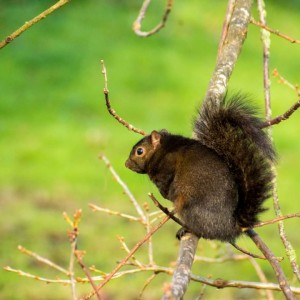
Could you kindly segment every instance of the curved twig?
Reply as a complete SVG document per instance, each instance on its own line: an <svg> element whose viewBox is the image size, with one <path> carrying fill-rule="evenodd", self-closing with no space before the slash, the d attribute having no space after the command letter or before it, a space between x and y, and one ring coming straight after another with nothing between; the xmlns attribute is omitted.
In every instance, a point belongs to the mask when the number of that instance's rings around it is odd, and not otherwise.
<svg viewBox="0 0 300 300"><path fill-rule="evenodd" d="M120 123L124 126L129 130L140 134L144 136L147 134L142 130L137 128L130 124L119 116L111 106L109 95L108 84L106 66L105 68L104 62L105 61L101 60L102 69L102 73L104 77L104 88L103 93L104 91L105 100L108 112Z"/></svg>
<svg viewBox="0 0 300 300"><path fill-rule="evenodd" d="M164 14L162 18L162 21L151 30L149 31L142 31L141 28L141 24L145 16L145 14L151 1L152 0L145 0L143 3L138 16L136 20L134 21L133 26L133 30L138 36L143 37L148 37L156 33L162 29L165 25L172 8L173 2L173 0L167 0L167 3L166 8Z"/></svg>

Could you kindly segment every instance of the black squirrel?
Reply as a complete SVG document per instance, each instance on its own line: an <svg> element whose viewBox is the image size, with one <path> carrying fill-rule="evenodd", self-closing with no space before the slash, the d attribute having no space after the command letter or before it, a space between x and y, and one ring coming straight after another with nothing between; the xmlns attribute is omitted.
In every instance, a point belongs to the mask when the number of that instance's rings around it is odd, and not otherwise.
<svg viewBox="0 0 300 300"><path fill-rule="evenodd" d="M191 231L200 238L211 239L232 242L243 232L243 228L252 228L258 221L258 214L265 210L262 206L263 202L269 197L272 187L273 175L270 162L275 160L275 153L270 140L265 132L261 129L263 121L256 116L256 110L248 104L247 98L240 95L236 95L228 99L223 99L219 106L215 106L204 103L194 124L193 138L170 134L166 130L154 131L134 145L126 162L126 167L138 173L147 174L157 187L164 198L172 201L180 218L186 226L180 229L177 234L178 239L187 231Z"/></svg>

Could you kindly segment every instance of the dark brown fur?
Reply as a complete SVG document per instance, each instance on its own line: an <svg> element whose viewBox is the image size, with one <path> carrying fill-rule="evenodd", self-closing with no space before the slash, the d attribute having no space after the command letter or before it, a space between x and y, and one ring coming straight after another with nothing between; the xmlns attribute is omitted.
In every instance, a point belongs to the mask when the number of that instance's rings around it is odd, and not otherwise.
<svg viewBox="0 0 300 300"><path fill-rule="evenodd" d="M261 205L269 196L273 176L271 170L269 160L273 160L275 155L269 139L260 128L261 120L256 117L254 110L245 105L245 99L237 96L224 103L217 109L210 111L204 105L195 124L194 132L196 139L187 138L164 131L155 131L141 140L134 146L126 163L127 168L139 173L147 174L156 185L163 197L173 202L179 215L189 230L200 237L231 242L242 233L242 227L251 227L258 221L257 215L264 210Z"/></svg>

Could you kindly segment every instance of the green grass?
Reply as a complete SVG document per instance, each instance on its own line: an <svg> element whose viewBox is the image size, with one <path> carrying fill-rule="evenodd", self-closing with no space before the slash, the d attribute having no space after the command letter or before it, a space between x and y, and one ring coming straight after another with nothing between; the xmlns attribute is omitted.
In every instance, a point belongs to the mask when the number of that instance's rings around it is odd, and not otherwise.
<svg viewBox="0 0 300 300"><path fill-rule="evenodd" d="M67 267L70 253L66 231L70 229L62 217L63 211L73 214L78 207L83 209L79 243L80 249L86 249L85 261L109 272L124 255L115 236L123 235L131 248L145 233L137 224L125 222L119 218L91 212L88 206L90 202L127 213L135 213L126 197L98 156L104 152L141 204L148 201L147 192L156 190L145 177L136 175L124 168L124 163L132 145L139 137L125 129L108 115L103 99L103 80L99 61L104 58L108 71L110 95L114 107L122 117L148 132L155 128L166 128L173 132L190 136L192 127L191 121L203 97L214 67L217 48L225 10L225 1L204 1L200 3L194 0L188 4L175 2L168 24L159 34L148 39L137 38L131 31L131 25L137 14L140 1L73 1L26 32L0 52L0 200L1 208L0 231L0 266L7 265L42 276L54 278L59 274L18 252L16 247L20 244ZM299 211L300 205L297 197L300 165L299 111L292 118L281 125L274 127L274 140L278 153L279 194L284 213ZM241 90L253 95L262 109L262 55L259 29L251 25L242 54L230 82L230 91ZM71 299L70 287L47 285L0 270L0 299ZM5 37L25 22L53 3L52 1L10 1L6 4L0 4L1 38ZM292 83L299 83L299 47L272 35L271 68L277 67ZM271 25L299 39L299 3L295 1L283 6L278 0L268 9L268 18ZM203 276L211 275L215 278L258 280L248 263L231 263L221 265L195 264L194 272ZM157 263L164 265L176 260L178 244L173 238L177 225L167 224L155 237ZM106 292L118 299L134 299L150 274L143 274L117 280L107 287ZM273 115L279 115L296 101L295 94L272 79ZM212 299L257 299L256 292L225 289L220 291L208 287L205 294ZM277 255L284 255L275 224L259 231ZM145 293L145 299L159 299L163 282L170 282L167 275L159 275ZM299 255L298 220L286 221L287 232ZM145 21L145 28L151 28L160 18L162 6L154 3ZM199 253L210 255L212 251L209 243L201 241ZM192 283L187 298L192 300L200 290L199 285ZM239 244L257 252L246 237L239 240ZM269 277L273 278L272 271L266 263L260 263ZM80 295L90 290L88 285L79 287ZM285 259L284 266L290 279L292 275ZM262 219L272 218L273 214L271 209ZM142 249L138 256L145 257Z"/></svg>

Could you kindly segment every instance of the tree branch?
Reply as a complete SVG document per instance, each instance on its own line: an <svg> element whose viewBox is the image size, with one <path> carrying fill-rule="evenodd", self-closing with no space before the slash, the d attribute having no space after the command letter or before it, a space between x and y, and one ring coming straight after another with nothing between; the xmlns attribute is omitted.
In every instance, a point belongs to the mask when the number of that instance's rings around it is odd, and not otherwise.
<svg viewBox="0 0 300 300"><path fill-rule="evenodd" d="M113 177L122 188L124 192L128 197L130 201L133 205L135 209L140 216L143 222L146 223L146 216L144 212L139 204L131 192L128 187L120 177L115 170L111 164L108 158L104 155L100 155L100 158L105 164L106 165L113 176Z"/></svg>
<svg viewBox="0 0 300 300"><path fill-rule="evenodd" d="M300 217L300 212L296 212L298 213L293 213L277 217L271 220L265 221L260 222L254 225L254 228L260 227L271 224L291 218Z"/></svg>
<svg viewBox="0 0 300 300"><path fill-rule="evenodd" d="M180 239L180 247L177 264L176 268L174 272L171 287L171 294L174 299L182 299L187 289L190 279L191 269L194 259L195 254L197 247L198 241L198 237L191 233L187 233ZM166 300L169 299L166 294L162 299Z"/></svg>
<svg viewBox="0 0 300 300"><path fill-rule="evenodd" d="M295 39L287 35L282 33L278 30L275 30L267 26L267 25L260 21L260 22L255 20L255 19L251 17L250 22L251 23L254 25L259 27L269 32L287 40L292 43L299 44L300 44L300 40Z"/></svg>
<svg viewBox="0 0 300 300"><path fill-rule="evenodd" d="M296 299L289 285L281 267L277 259L271 251L258 235L253 229L250 229L246 231L247 235L251 238L256 245L261 251L268 260L274 270L276 276L278 280L279 285L285 296L287 300L296 300Z"/></svg>
<svg viewBox="0 0 300 300"><path fill-rule="evenodd" d="M298 97L300 96L300 92L299 85L297 84L293 84L291 83L279 73L279 71L275 68L272 73L272 75L276 78L278 78L278 83L280 83L285 85L295 91Z"/></svg>
<svg viewBox="0 0 300 300"><path fill-rule="evenodd" d="M250 18L252 4L253 0L235 0L235 3L229 0L229 7L227 10L227 14L231 15L230 21L228 25L228 29L226 32L226 37L221 40L219 48L220 50L218 54L215 70L211 78L205 98L206 105L216 108L224 97L226 93L228 82L234 68L247 34L247 29ZM230 7L234 7L233 11Z"/></svg>
<svg viewBox="0 0 300 300"><path fill-rule="evenodd" d="M277 117L267 121L262 124L261 128L265 128L271 126L276 125L289 118L300 106L300 98L296 103L291 106L284 114L277 116Z"/></svg>
<svg viewBox="0 0 300 300"><path fill-rule="evenodd" d="M167 0L167 3L165 11L161 22L151 30L149 31L142 31L141 29L141 25L143 20L145 16L145 14L151 2L151 0L144 0L138 16L136 20L134 21L133 26L133 30L138 36L143 37L148 37L156 33L162 29L165 25L172 8L173 2L173 0Z"/></svg>
<svg viewBox="0 0 300 300"><path fill-rule="evenodd" d="M49 8L44 11L40 14L29 21L25 22L25 24L19 28L14 32L0 42L0 49L6 46L7 45L31 27L40 21L44 19L49 15L64 5L70 2L72 0L59 0L58 2Z"/></svg>
<svg viewBox="0 0 300 300"><path fill-rule="evenodd" d="M254 282L235 280L213 279L207 278L193 274L192 273L190 277L192 281L202 283L213 287L220 288L238 288L265 289L277 291L281 291L279 284L270 283ZM138 268L130 270L126 270L115 274L111 279L117 279L123 276L147 271L152 272L156 274L161 273L172 275L174 271L172 268L168 268L159 266L150 266L144 265L143 269ZM58 278L54 279L44 278L39 276L24 272L21 270L14 269L8 266L4 267L5 271L16 273L21 276L47 283L52 283L66 285L71 284L70 279L60 279ZM84 278L76 277L76 282L81 284L90 282L88 278ZM95 281L100 281L105 280L106 274L99 276L94 276L93 279ZM300 294L300 288L292 286L291 289L295 294ZM93 270L93 268L89 268Z"/></svg>
<svg viewBox="0 0 300 300"><path fill-rule="evenodd" d="M228 30L233 11L234 11L234 7L236 0L229 0L228 2L227 11L226 13L224 22L221 36L220 43L219 41L218 56L219 56L223 50L223 46L225 45L225 41L228 33Z"/></svg>
<svg viewBox="0 0 300 300"><path fill-rule="evenodd" d="M246 37L248 24L250 19L252 3L252 0L237 0L234 2L230 0L228 3L227 13L225 19L223 30L222 38L220 42L219 50L215 69L210 81L204 101L206 106L211 107L213 111L217 108L224 97L226 93L228 82ZM182 249L188 251L195 252L197 243L193 243L193 239L189 239L185 240L187 245ZM186 288L184 284L187 284L184 276L181 282L183 283L180 289L181 291L185 292ZM190 267L192 266L187 264L185 271ZM184 257L184 251L179 254ZM179 257L178 261L184 261ZM180 290L179 289L176 285L176 290ZM176 283L181 281L179 279Z"/></svg>
<svg viewBox="0 0 300 300"><path fill-rule="evenodd" d="M132 256L149 238L160 228L171 218L167 215L161 222L154 227L146 234L144 238L137 243L123 260L120 262L118 264L111 272L111 273L107 275L101 284L96 287L97 292L98 291L111 280L116 273L123 267ZM94 291L89 294L81 299L84 300L90 299L93 295L94 297L95 292Z"/></svg>
<svg viewBox="0 0 300 300"><path fill-rule="evenodd" d="M120 123L124 126L129 130L140 134L145 136L146 134L143 130L136 128L120 117L111 106L111 105L109 97L108 83L106 67L105 68L104 62L105 61L101 60L102 68L102 73L104 77L104 91L103 89L106 104L108 112Z"/></svg>

